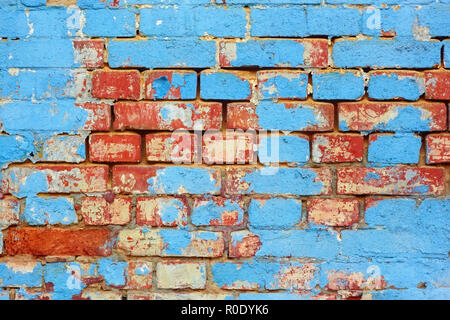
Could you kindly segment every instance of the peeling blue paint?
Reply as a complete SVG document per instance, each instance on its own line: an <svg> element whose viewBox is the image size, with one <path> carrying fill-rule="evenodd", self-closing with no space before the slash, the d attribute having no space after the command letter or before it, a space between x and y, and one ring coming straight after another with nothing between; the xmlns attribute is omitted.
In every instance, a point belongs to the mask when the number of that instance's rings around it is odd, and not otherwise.
<svg viewBox="0 0 450 320"><path fill-rule="evenodd" d="M352 72L347 72L343 73L339 72L328 72L326 73L313 73L312 77L313 85L313 96L315 100L356 100L360 98L364 95L365 91L363 75Z"/></svg>
<svg viewBox="0 0 450 320"><path fill-rule="evenodd" d="M288 163L299 164L308 162L310 157L310 148L308 139L293 135L277 136L273 135L269 137L260 136L258 150L258 158L261 163Z"/></svg>
<svg viewBox="0 0 450 320"><path fill-rule="evenodd" d="M425 90L425 84L423 79L413 76L400 76L394 73L389 74L371 74L368 86L368 94L371 99L388 100L398 98L409 100L418 100Z"/></svg>
<svg viewBox="0 0 450 320"><path fill-rule="evenodd" d="M192 224L197 225L210 225L212 220L221 221L224 214L231 212L237 212L237 219L236 224L240 224L243 220L244 210L240 207L238 202L229 199L224 202L223 205L219 205L211 199L210 199L200 205L193 207L191 215L191 220Z"/></svg>
<svg viewBox="0 0 450 320"><path fill-rule="evenodd" d="M231 73L221 72L207 73L203 72L200 76L200 86L201 90L200 92L201 98L208 100L248 100L251 94L251 90L249 81Z"/></svg>
<svg viewBox="0 0 450 320"><path fill-rule="evenodd" d="M26 204L24 212L20 218L30 225L51 225L60 224L65 225L76 224L78 220L75 212L73 200L65 197L51 198L47 198L32 196L28 196L26 200Z"/></svg>
<svg viewBox="0 0 450 320"><path fill-rule="evenodd" d="M126 282L126 278L128 270L128 263L115 261L111 259L107 258L103 258L98 261L98 273L104 277L106 284L112 286L117 287L121 287L125 286Z"/></svg>
<svg viewBox="0 0 450 320"><path fill-rule="evenodd" d="M161 193L170 194L174 194L187 193L192 194L215 193L220 192L220 185L213 178L214 169L179 167L166 167L166 168L158 170L155 177L150 178L148 181L149 186L148 188L149 192L157 194Z"/></svg>
<svg viewBox="0 0 450 320"><path fill-rule="evenodd" d="M415 107L411 106L400 106L392 109L392 113L396 116L386 122L382 122L374 126L374 129L381 131L408 132L421 131L430 131L430 123L431 119L426 117L425 111Z"/></svg>
<svg viewBox="0 0 450 320"><path fill-rule="evenodd" d="M43 268L40 262L36 262L33 267L33 262L29 262L31 267L23 267L21 262L12 262L9 264L4 262L0 264L0 287L17 287L21 286L32 287L40 287L42 284L42 278Z"/></svg>
<svg viewBox="0 0 450 320"><path fill-rule="evenodd" d="M296 168L289 168L282 167L278 168L273 168L275 174L264 174L267 172L263 169L257 169L247 174L239 180L242 182L248 183L248 188L241 193L276 194L309 195L316 195L322 193L324 186L321 181L313 182L317 175L314 171L308 169ZM295 184L291 183L295 180Z"/></svg>

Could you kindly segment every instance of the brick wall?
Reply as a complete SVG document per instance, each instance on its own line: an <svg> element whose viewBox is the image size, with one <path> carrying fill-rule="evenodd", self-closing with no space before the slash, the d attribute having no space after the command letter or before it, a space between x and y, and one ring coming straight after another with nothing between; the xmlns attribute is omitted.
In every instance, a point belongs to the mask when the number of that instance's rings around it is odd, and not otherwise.
<svg viewBox="0 0 450 320"><path fill-rule="evenodd" d="M2 0L0 8L0 299L418 299L449 298L450 128L450 0L222 0Z"/></svg>

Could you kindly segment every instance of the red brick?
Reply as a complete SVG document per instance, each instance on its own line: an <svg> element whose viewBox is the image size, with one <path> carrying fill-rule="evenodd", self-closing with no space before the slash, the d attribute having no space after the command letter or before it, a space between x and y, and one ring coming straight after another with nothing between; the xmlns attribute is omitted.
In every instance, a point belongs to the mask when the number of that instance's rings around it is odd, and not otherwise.
<svg viewBox="0 0 450 320"><path fill-rule="evenodd" d="M53 256L57 255L64 256L109 256L111 253L111 235L109 231L105 229L91 229L79 230L57 229L18 228L12 228L8 230L5 239L5 252L9 255L14 255L29 254L37 256Z"/></svg>
<svg viewBox="0 0 450 320"><path fill-rule="evenodd" d="M427 135L426 140L426 148L427 162L428 164L441 163L450 163L450 134L430 134L432 135Z"/></svg>
<svg viewBox="0 0 450 320"><path fill-rule="evenodd" d="M136 224L142 226L186 226L189 209L186 200L181 198L169 197L140 197L136 199ZM169 209L172 213L175 209L177 212L177 216L173 217L172 215L168 216L165 214Z"/></svg>
<svg viewBox="0 0 450 320"><path fill-rule="evenodd" d="M229 252L228 256L231 258L240 258L253 257L260 248L262 244L257 234L254 234L246 230L242 230L244 231L231 232L231 239L229 245Z"/></svg>
<svg viewBox="0 0 450 320"><path fill-rule="evenodd" d="M93 131L106 131L110 130L111 122L111 106L107 104L85 103L76 105L88 111L88 118L83 129Z"/></svg>
<svg viewBox="0 0 450 320"><path fill-rule="evenodd" d="M27 186L27 179L34 174L40 173L47 179L47 190L38 190L37 192L59 193L88 192L102 192L106 191L109 172L108 166L104 165L88 166L54 165L40 165L36 166L30 166L10 167L3 172L0 190L5 193L18 192ZM39 185L39 188L44 187Z"/></svg>
<svg viewBox="0 0 450 320"><path fill-rule="evenodd" d="M359 216L359 203L357 199L313 199L307 201L308 221L314 224L336 227L341 227L350 226L358 222Z"/></svg>
<svg viewBox="0 0 450 320"><path fill-rule="evenodd" d="M178 71L164 70L149 70L144 72L144 95L145 99L154 99L179 100L183 100L195 98L195 96L187 98L182 96L181 86L185 85L192 86L195 95L195 91L197 82L197 77L196 72L192 71L176 70ZM155 88L158 84L154 82L160 80L165 80L164 85L167 85L167 81L171 85L163 97L157 97ZM191 75L194 83L186 83L186 78L184 83L179 86L176 86L172 83L174 75L178 75L182 76Z"/></svg>
<svg viewBox="0 0 450 320"><path fill-rule="evenodd" d="M99 67L99 68L103 67L104 59L104 40L79 40L79 41L73 41L74 49L75 62L81 63L82 66L89 68L95 68Z"/></svg>
<svg viewBox="0 0 450 320"><path fill-rule="evenodd" d="M440 195L445 193L445 172L443 168L422 168L402 167L368 168L361 167L357 168L337 168L337 192L340 194L375 194L398 195L410 195L414 194L421 195Z"/></svg>
<svg viewBox="0 0 450 320"><path fill-rule="evenodd" d="M148 179L155 176L157 170L163 168L156 166L135 166L119 165L113 167L112 172L112 183L114 191L118 193L123 192L129 193L132 192L148 192Z"/></svg>
<svg viewBox="0 0 450 320"><path fill-rule="evenodd" d="M94 134L89 137L89 146L90 160L94 162L139 162L141 157L141 150L140 146L141 142L141 138L139 134L131 133L121 134Z"/></svg>
<svg viewBox="0 0 450 320"><path fill-rule="evenodd" d="M250 129L261 130L268 129L263 127L259 123L259 119L256 106L252 103L231 103L227 105L227 129L239 129L246 130ZM298 131L328 131L333 130L334 122L334 108L333 104L325 103L308 103L284 102L283 104L287 110L294 108L298 105L309 106L314 110L321 115L322 123L315 125L311 125L302 130L295 130Z"/></svg>
<svg viewBox="0 0 450 320"><path fill-rule="evenodd" d="M92 96L97 98L114 99L125 99L138 100L140 97L140 76L139 71L134 70L118 71L109 71L97 70L93 72L92 81Z"/></svg>
<svg viewBox="0 0 450 320"><path fill-rule="evenodd" d="M229 132L223 133L218 131L216 132L210 132L203 135L202 158L206 164L236 164L254 163L256 160L256 155L255 148L257 141L256 133L252 132L242 133L244 132Z"/></svg>
<svg viewBox="0 0 450 320"><path fill-rule="evenodd" d="M130 129L153 130L158 130L197 129L201 130L218 129L222 128L222 105L219 103L201 103L197 102L191 103L183 103L175 102L171 103L165 102L120 102L115 104L114 108L115 120L113 126L116 130Z"/></svg>
<svg viewBox="0 0 450 320"><path fill-rule="evenodd" d="M446 130L447 122L446 124L447 112L445 104L441 103L431 103L427 102L413 103L381 102L357 102L355 103L339 103L338 106L340 129L343 130L342 125L344 123L350 131L367 131L376 130L378 126L385 124L391 120L394 119L397 114L396 110L400 107L409 107L416 108L421 112L427 114L427 118L422 120L427 120L430 128L429 131L437 131ZM392 131L401 131L402 128L397 128L397 130L389 130Z"/></svg>
<svg viewBox="0 0 450 320"><path fill-rule="evenodd" d="M313 162L320 163L327 163L350 162L361 161L363 160L364 146L364 137L357 135L336 135L332 134L322 135L314 135L312 143L312 156Z"/></svg>
<svg viewBox="0 0 450 320"><path fill-rule="evenodd" d="M173 132L175 133L151 134L146 135L146 153L148 161L162 162L191 163L194 161L195 145L195 135L187 132Z"/></svg>
<svg viewBox="0 0 450 320"><path fill-rule="evenodd" d="M153 272L152 261L147 261L140 260L136 261L128 261L128 271L125 289L137 290L152 289L152 282Z"/></svg>
<svg viewBox="0 0 450 320"><path fill-rule="evenodd" d="M450 100L450 71L444 70L429 71L425 72L426 86L425 96L427 99L444 100Z"/></svg>
<svg viewBox="0 0 450 320"><path fill-rule="evenodd" d="M103 197L83 197L81 203L81 214L86 225L124 225L129 223L131 219L132 199L127 197L116 197L112 203L107 202Z"/></svg>

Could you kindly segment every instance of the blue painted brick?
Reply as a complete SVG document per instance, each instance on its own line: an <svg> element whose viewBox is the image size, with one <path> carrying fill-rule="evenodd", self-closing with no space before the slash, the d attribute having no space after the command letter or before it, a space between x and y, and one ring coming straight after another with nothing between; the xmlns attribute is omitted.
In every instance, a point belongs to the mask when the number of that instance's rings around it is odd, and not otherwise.
<svg viewBox="0 0 450 320"><path fill-rule="evenodd" d="M0 36L3 38L21 38L25 37L30 33L30 29L27 23L27 19L26 15L24 11L2 11L0 14Z"/></svg>
<svg viewBox="0 0 450 320"><path fill-rule="evenodd" d="M106 284L110 286L117 287L124 287L126 284L126 279L128 271L128 263L124 262L116 261L112 259L107 258L103 258L98 261L98 274L104 277Z"/></svg>
<svg viewBox="0 0 450 320"><path fill-rule="evenodd" d="M133 4L131 0L118 0L120 1L114 0L77 0L77 5L79 8L88 9L96 9L109 8L119 8L124 6L125 2L130 5ZM145 3L152 2L150 1L142 1Z"/></svg>
<svg viewBox="0 0 450 320"><path fill-rule="evenodd" d="M207 197L196 200L192 209L191 218L192 224L201 226L216 225L239 225L243 223L244 210L242 201L238 199L214 198L209 198Z"/></svg>
<svg viewBox="0 0 450 320"><path fill-rule="evenodd" d="M148 36L167 37L178 37L201 36L211 35L217 37L244 37L246 30L246 12L241 8L196 7L170 7L166 8L145 8L140 10L140 32L144 35Z"/></svg>
<svg viewBox="0 0 450 320"><path fill-rule="evenodd" d="M305 99L307 96L308 74L307 73L291 71L260 71L257 73L258 87L258 91L261 99L279 98L292 99Z"/></svg>
<svg viewBox="0 0 450 320"><path fill-rule="evenodd" d="M317 4L321 3L321 0L301 0L301 3L297 0L215 0L215 4L219 4L238 5L272 5L293 4L297 5L300 4Z"/></svg>
<svg viewBox="0 0 450 320"><path fill-rule="evenodd" d="M42 278L43 268L40 262L33 261L19 262L12 261L10 262L4 262L0 263L0 287L17 287L21 286L32 287L40 287L42 284Z"/></svg>
<svg viewBox="0 0 450 320"><path fill-rule="evenodd" d="M447 41L443 41L444 45L444 63L446 69L450 68L450 40L445 40Z"/></svg>
<svg viewBox="0 0 450 320"><path fill-rule="evenodd" d="M281 163L298 164L308 162L310 157L309 140L307 136L293 135L272 135L268 137L260 136L258 151L258 158L261 163Z"/></svg>
<svg viewBox="0 0 450 320"><path fill-rule="evenodd" d="M32 98L38 100L53 98L63 98L70 95L68 90L74 78L74 74L68 69L11 69L9 70L0 70L0 81L2 85L0 88L0 97L3 99L28 100Z"/></svg>
<svg viewBox="0 0 450 320"><path fill-rule="evenodd" d="M440 64L440 54L442 43L438 41L393 40L338 40L333 47L333 59L335 66L344 68L357 67L377 67L410 68L431 68Z"/></svg>
<svg viewBox="0 0 450 320"><path fill-rule="evenodd" d="M4 130L11 133L25 130L38 131L50 133L67 133L79 131L84 127L88 119L88 112L85 110L76 106L74 101L68 100L61 100L56 104L53 102L44 102L35 104L31 104L25 101L12 102L0 107L0 123L2 123ZM66 115L72 115L69 117Z"/></svg>
<svg viewBox="0 0 450 320"><path fill-rule="evenodd" d="M362 16L358 9L346 8L318 7L307 7L306 13L307 19L308 34L313 35L341 36L350 35L357 35L361 32Z"/></svg>
<svg viewBox="0 0 450 320"><path fill-rule="evenodd" d="M331 172L327 169L297 168L275 167L266 167L268 168L246 169L228 169L226 173L227 179L227 192L231 194L266 194L307 195L329 194L331 187Z"/></svg>
<svg viewBox="0 0 450 320"><path fill-rule="evenodd" d="M45 67L72 67L77 65L74 62L73 45L72 41L63 39L53 39L51 43L51 50L49 50L49 41L45 39L35 39L31 40L9 41L0 42L0 69L7 67L22 67L26 68Z"/></svg>
<svg viewBox="0 0 450 320"><path fill-rule="evenodd" d="M313 87L313 96L315 100L356 100L362 97L365 91L363 75L359 72L347 71L349 72L333 72L315 73L312 75Z"/></svg>
<svg viewBox="0 0 450 320"><path fill-rule="evenodd" d="M84 11L86 23L83 29L83 33L89 36L100 37L134 37L136 34L136 28L135 23L136 19L136 15L134 11L126 9L101 9L97 10L86 10Z"/></svg>
<svg viewBox="0 0 450 320"><path fill-rule="evenodd" d="M26 202L25 209L21 219L30 225L54 225L58 224L67 225L73 224L78 222L74 207L73 199L62 197L54 198L32 197L27 197Z"/></svg>
<svg viewBox="0 0 450 320"><path fill-rule="evenodd" d="M418 100L423 94L425 90L425 85L424 78L419 74L415 72L386 72L376 71L370 73L370 79L368 85L368 94L370 98L381 100L401 99L410 100Z"/></svg>
<svg viewBox="0 0 450 320"><path fill-rule="evenodd" d="M260 229L269 229L273 230L280 229L291 229L296 226L301 222L302 214L302 204L301 200L291 199L273 198L271 199L252 199L248 210L249 218L249 224L251 228Z"/></svg>
<svg viewBox="0 0 450 320"><path fill-rule="evenodd" d="M311 265L306 265L296 262L285 263L269 262L252 262L232 263L228 262L222 263L215 263L212 267L213 280L220 288L231 289L262 290L266 289L271 290L288 289L292 290L299 289L312 289L316 283L314 278L315 270ZM296 274L303 272L308 273L307 270L311 272L300 280Z"/></svg>
<svg viewBox="0 0 450 320"><path fill-rule="evenodd" d="M127 0L127 4L130 5L143 5L148 4L177 5L189 5L187 6L194 5L208 5L211 3L210 0Z"/></svg>
<svg viewBox="0 0 450 320"><path fill-rule="evenodd" d="M196 68L211 67L215 65L215 44L213 41L193 40L160 40L118 41L114 40L109 43L109 55L108 59L110 66L114 68L128 66L153 68L164 67L192 67Z"/></svg>
<svg viewBox="0 0 450 320"><path fill-rule="evenodd" d="M378 135L371 135L369 139L368 156L368 161L374 163L397 164L403 164L418 163L420 155L421 142L421 138L412 134Z"/></svg>
<svg viewBox="0 0 450 320"><path fill-rule="evenodd" d="M161 194L177 194L181 193L198 194L217 194L220 190L221 187L220 182L220 178L218 175L219 171L216 169L210 169L187 167L165 167L167 168L160 169L156 171L156 175L148 180L149 185L148 189L150 193Z"/></svg>
<svg viewBox="0 0 450 320"><path fill-rule="evenodd" d="M450 36L450 9L448 5L442 5L437 5L429 6L420 8L416 11L417 17L417 25L421 28L427 28L426 35L428 37L446 37Z"/></svg>
<svg viewBox="0 0 450 320"><path fill-rule="evenodd" d="M238 74L223 72L202 72L200 76L200 95L202 99L211 100L249 100L251 96L251 86L249 81Z"/></svg>
<svg viewBox="0 0 450 320"><path fill-rule="evenodd" d="M318 230L291 230L287 231L261 230L251 230L258 235L262 245L255 255L257 257L266 257L270 256L275 257L309 257L321 259L330 259L335 257L339 252L339 242L335 235L326 231Z"/></svg>
<svg viewBox="0 0 450 320"><path fill-rule="evenodd" d="M281 7L269 7L265 8L252 8L250 12L251 30L251 35L257 37L271 36L292 37L303 37L308 35L306 20L305 9L301 7L291 7L287 8Z"/></svg>

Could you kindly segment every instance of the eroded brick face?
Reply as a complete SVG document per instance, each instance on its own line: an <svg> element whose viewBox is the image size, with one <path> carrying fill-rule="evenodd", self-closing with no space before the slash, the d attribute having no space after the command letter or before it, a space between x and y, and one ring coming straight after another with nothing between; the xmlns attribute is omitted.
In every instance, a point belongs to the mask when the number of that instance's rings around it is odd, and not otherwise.
<svg viewBox="0 0 450 320"><path fill-rule="evenodd" d="M140 0L0 0L0 237L0 300L30 300L289 299L449 299L448 274L450 191L450 30L449 1L355 0L303 1L282 0L170 1ZM80 286L69 286L75 279Z"/></svg>

